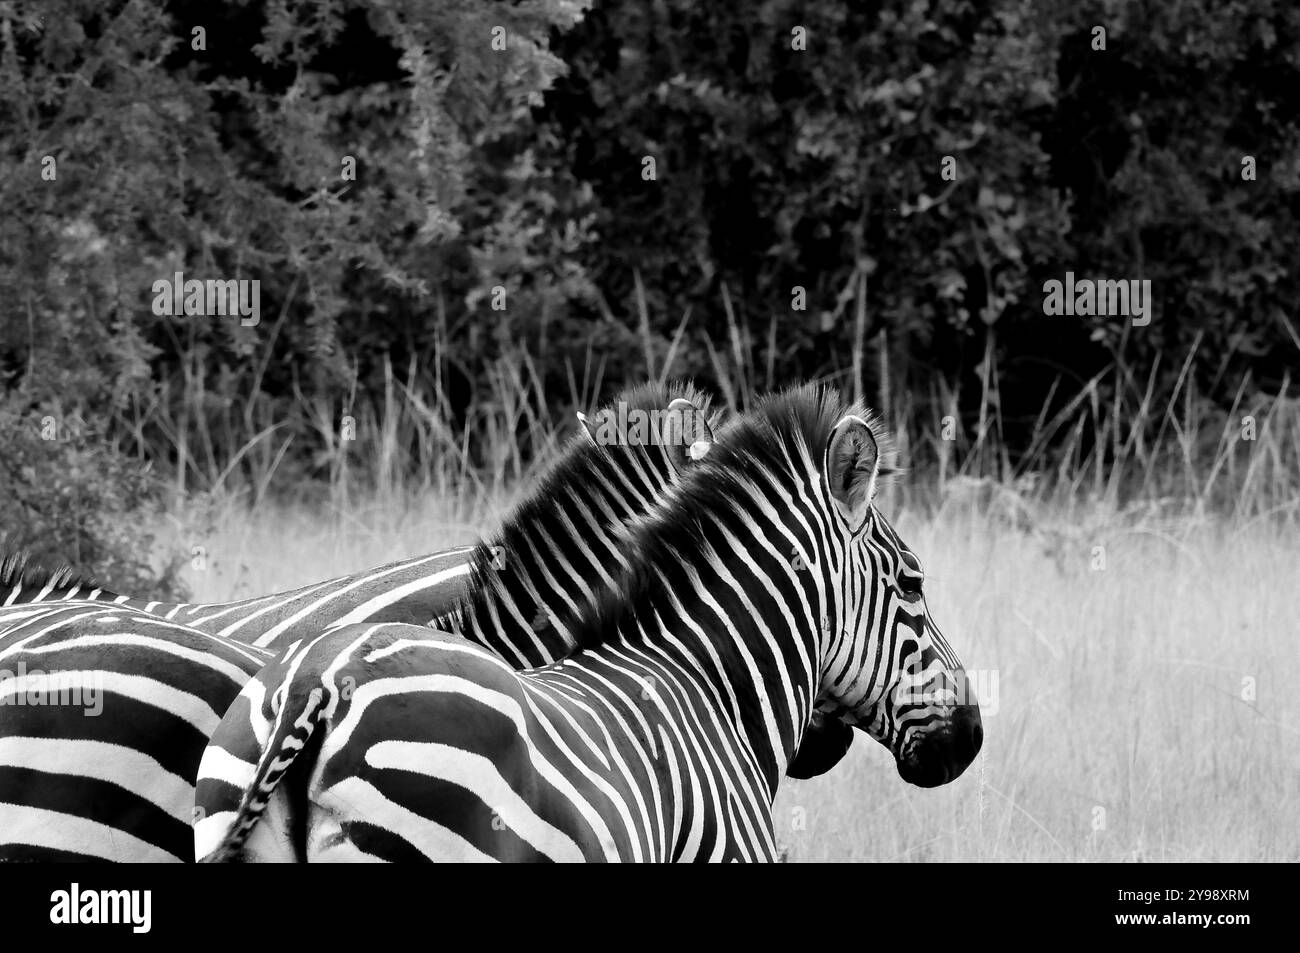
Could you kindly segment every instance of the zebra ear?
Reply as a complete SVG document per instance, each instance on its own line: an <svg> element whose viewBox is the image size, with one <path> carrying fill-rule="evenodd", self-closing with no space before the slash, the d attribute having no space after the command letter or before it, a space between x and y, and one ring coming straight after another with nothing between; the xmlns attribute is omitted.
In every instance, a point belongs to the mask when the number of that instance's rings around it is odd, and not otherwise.
<svg viewBox="0 0 1300 953"><path fill-rule="evenodd" d="M690 401L679 397L671 401L662 419L661 438L663 446L674 449L682 448L687 459L697 462L706 455L714 443L714 436L704 413Z"/></svg>
<svg viewBox="0 0 1300 953"><path fill-rule="evenodd" d="M880 463L879 447L873 433L864 419L855 415L847 415L835 425L826 452L825 471L831 494L848 524L856 529L863 523L874 494Z"/></svg>

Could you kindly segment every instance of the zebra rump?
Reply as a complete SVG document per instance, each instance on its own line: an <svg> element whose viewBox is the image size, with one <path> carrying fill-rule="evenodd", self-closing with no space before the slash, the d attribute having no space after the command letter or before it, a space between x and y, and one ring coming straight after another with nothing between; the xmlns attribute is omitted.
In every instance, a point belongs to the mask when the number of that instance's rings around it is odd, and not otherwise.
<svg viewBox="0 0 1300 953"><path fill-rule="evenodd" d="M192 856L193 784L208 737L248 678L271 659L269 653L203 633L132 608L73 601L0 609L0 860L69 860L182 861Z"/></svg>

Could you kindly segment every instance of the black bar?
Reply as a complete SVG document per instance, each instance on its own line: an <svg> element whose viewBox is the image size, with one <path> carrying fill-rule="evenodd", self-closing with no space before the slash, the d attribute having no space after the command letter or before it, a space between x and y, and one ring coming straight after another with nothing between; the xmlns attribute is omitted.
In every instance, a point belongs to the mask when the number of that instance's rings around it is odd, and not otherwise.
<svg viewBox="0 0 1300 953"><path fill-rule="evenodd" d="M743 870L698 868L546 871L458 866L418 867L330 866L197 867L0 864L0 909L9 950L30 939L141 941L239 934L248 945L273 940L407 935L429 950L481 941L496 945L504 936L611 938L631 931L647 938L692 935L733 937L753 932L760 938L779 929L819 944L877 945L878 929L918 950L945 949L979 935L990 941L1138 936L1181 944L1198 935L1220 944L1238 942L1257 930L1286 935L1294 915L1286 868L1252 865L805 865ZM130 922L92 925L51 922L70 907L74 882L84 911L100 904L100 891L149 891L149 930L137 932ZM128 910L142 915L144 894L138 894ZM1190 920L1210 916L1209 926Z"/></svg>

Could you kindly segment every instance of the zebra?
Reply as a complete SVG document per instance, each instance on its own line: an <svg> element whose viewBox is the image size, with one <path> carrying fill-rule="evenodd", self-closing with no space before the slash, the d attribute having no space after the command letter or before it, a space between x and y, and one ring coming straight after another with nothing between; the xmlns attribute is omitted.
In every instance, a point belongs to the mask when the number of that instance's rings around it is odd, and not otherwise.
<svg viewBox="0 0 1300 953"><path fill-rule="evenodd" d="M475 643L398 624L351 625L321 635L262 670L241 692L240 704L262 706L269 723L255 773L231 810L227 788L206 776L227 732L242 733L235 705L218 727L200 768L195 805L219 823L195 825L196 857L207 860L772 860L777 855L771 810L777 786L816 710L863 730L890 749L903 780L927 788L956 779L982 747L980 711L961 665L927 612L921 564L874 505L876 486L895 471L881 461L888 444L880 423L861 406L845 406L836 391L807 386L768 397L732 427L700 464L686 473L665 504L632 524L617 586L580 614L571 631L581 648L558 662L518 672Z"/></svg>
<svg viewBox="0 0 1300 953"><path fill-rule="evenodd" d="M584 419L584 438L573 441L539 490L524 499L516 512L526 514L531 533L518 532L519 515L507 519L497 539L473 549L461 577L493 589L479 601L501 621L490 645L512 664L541 664L572 649L565 630L573 597L555 580L596 572L619 555L609 538L616 526L641 514L676 476L676 467L687 464L686 441L664 439L662 452L644 454L649 463L626 465L629 456L596 449L594 431ZM153 800L152 810L131 810L114 820L111 811L122 799L98 799L99 780L85 782L75 746L23 747L25 762L0 762L0 857L28 857L37 852L122 859L138 857L138 852L119 855L115 844L153 844L157 860L191 856L188 825L193 799L189 790L206 736L184 735L184 752L173 751L177 734L147 731L148 719L123 723L104 719L67 721L67 712L48 708L11 719L0 709L0 737L70 737L82 745L116 746L124 761L140 767L128 788L135 800ZM158 644L171 638L178 646L168 657L167 685L207 684L209 667L228 664L226 654L250 660L244 678L271 659L271 653L155 614L157 604L127 600L63 570L44 576L11 559L0 570L0 591L40 597L0 610L0 664L39 667L39 659L22 654L26 631L10 628L35 614L41 617L41 652L62 649L66 667L92 673L100 664L104 618L112 619L119 637L132 630ZM848 748L838 724L811 733L790 771L794 777L824 773ZM633 407L695 408L695 401L707 407L707 398L684 386L674 395L648 386L621 395ZM28 804L43 797L48 791L68 823L53 825L35 840L26 836ZM105 671L121 684L135 664L142 686L154 682L158 655L143 651L135 656L122 652ZM599 483L576 484L576 461L592 455L604 462ZM233 679L222 683L226 700L206 699L220 717L244 683ZM693 444L708 446L713 435L702 412ZM556 554L543 572L533 557L539 547ZM118 830L120 837L86 839L86 831ZM213 645L225 646L210 659L196 654ZM186 767L179 775L167 767L174 762ZM175 700L164 692L163 713ZM454 615L445 617L447 625L460 625ZM88 594L101 597L87 602L75 600ZM507 551L519 552L519 558L503 559ZM291 632L302 638L302 621ZM123 636L115 646L133 644ZM553 513L567 505L568 515Z"/></svg>
<svg viewBox="0 0 1300 953"><path fill-rule="evenodd" d="M193 785L205 744L227 708L250 677L273 659L273 654L131 608L100 603L59 601L0 609L0 860L62 860L178 861L192 858Z"/></svg>

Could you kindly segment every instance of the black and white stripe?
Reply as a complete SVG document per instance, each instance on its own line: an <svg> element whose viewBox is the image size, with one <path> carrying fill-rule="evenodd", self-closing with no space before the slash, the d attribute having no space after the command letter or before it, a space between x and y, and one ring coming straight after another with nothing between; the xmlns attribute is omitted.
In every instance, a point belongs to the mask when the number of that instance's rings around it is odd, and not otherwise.
<svg viewBox="0 0 1300 953"><path fill-rule="evenodd" d="M271 654L130 608L73 601L0 609L0 860L65 860L178 861L192 856L193 785L204 746L237 692L270 658Z"/></svg>

